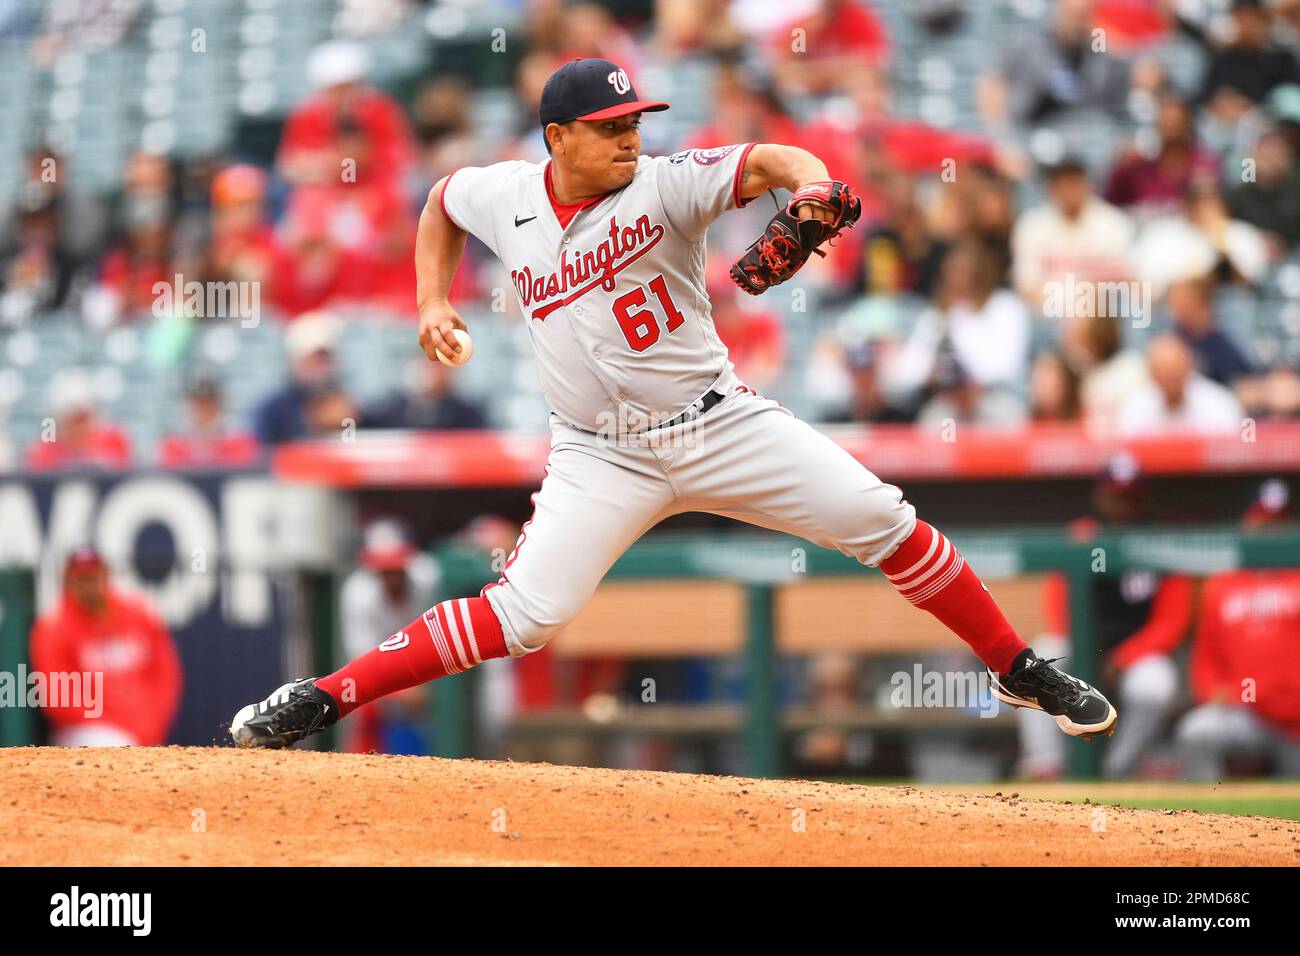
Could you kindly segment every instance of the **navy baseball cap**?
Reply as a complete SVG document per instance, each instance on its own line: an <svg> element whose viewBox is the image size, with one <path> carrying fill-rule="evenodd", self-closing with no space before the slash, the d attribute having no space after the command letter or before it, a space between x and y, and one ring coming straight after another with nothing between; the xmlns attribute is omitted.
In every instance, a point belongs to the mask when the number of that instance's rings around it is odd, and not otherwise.
<svg viewBox="0 0 1300 956"><path fill-rule="evenodd" d="M540 97L539 118L543 128L552 123L564 123L574 120L603 120L638 112L666 110L669 103L640 100L625 71L612 61L599 58L575 58L559 68L548 78Z"/></svg>

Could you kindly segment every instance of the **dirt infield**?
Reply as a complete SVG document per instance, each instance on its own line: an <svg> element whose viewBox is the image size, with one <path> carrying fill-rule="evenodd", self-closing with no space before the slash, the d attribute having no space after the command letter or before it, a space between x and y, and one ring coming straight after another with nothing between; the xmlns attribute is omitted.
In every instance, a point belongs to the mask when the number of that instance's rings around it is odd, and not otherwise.
<svg viewBox="0 0 1300 956"><path fill-rule="evenodd" d="M1276 819L1054 803L1005 795L588 769L546 765L296 752L276 753L207 748L76 750L21 748L0 751L0 865L309 865L314 864L529 865L533 864L678 865L1097 865L1300 864L1300 823Z"/></svg>

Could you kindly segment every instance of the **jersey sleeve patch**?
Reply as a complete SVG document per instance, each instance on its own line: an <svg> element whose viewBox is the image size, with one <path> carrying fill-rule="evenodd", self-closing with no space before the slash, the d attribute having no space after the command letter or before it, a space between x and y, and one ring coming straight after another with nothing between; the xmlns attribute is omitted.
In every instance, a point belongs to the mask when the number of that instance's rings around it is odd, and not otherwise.
<svg viewBox="0 0 1300 956"><path fill-rule="evenodd" d="M753 143L681 150L667 157L662 163L657 181L665 212L672 223L691 241L701 238L710 223L727 210L745 205L748 200L740 200L739 193L740 167Z"/></svg>
<svg viewBox="0 0 1300 956"><path fill-rule="evenodd" d="M702 166L710 166L719 162L736 149L740 148L739 144L722 147L718 147L703 149L691 149L683 150L673 154L667 159L672 166L679 166L691 160Z"/></svg>
<svg viewBox="0 0 1300 956"><path fill-rule="evenodd" d="M719 162L732 152L739 148L739 144L705 149L698 149L691 151L693 160L700 165L705 166L713 165Z"/></svg>

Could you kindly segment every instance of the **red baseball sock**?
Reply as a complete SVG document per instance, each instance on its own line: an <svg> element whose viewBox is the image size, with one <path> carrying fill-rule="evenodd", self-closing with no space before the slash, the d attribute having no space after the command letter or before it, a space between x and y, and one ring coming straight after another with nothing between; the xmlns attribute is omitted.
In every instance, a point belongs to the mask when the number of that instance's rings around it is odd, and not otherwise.
<svg viewBox="0 0 1300 956"><path fill-rule="evenodd" d="M931 613L973 648L978 657L998 674L1008 673L1016 657L1027 647L1008 622L986 588L945 536L919 519L914 531L880 567L892 584L910 603Z"/></svg>
<svg viewBox="0 0 1300 956"><path fill-rule="evenodd" d="M339 706L340 716L345 716L356 708L393 692L465 670L483 661L506 656L507 651L501 626L487 599L482 596L445 601L429 609L421 616L371 650L334 673L318 679L316 685L331 695Z"/></svg>

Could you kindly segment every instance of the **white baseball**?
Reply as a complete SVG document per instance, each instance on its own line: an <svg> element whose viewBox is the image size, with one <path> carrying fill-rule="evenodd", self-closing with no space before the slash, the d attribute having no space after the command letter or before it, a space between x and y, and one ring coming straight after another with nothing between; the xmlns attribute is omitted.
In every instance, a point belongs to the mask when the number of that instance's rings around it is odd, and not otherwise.
<svg viewBox="0 0 1300 956"><path fill-rule="evenodd" d="M435 350L438 360L445 365L453 367L461 365L468 361L473 353L472 339L468 333L460 329L453 329L452 334L461 347L461 351L457 356L449 357L443 354L442 350Z"/></svg>

